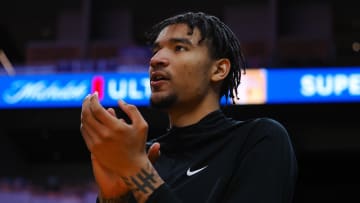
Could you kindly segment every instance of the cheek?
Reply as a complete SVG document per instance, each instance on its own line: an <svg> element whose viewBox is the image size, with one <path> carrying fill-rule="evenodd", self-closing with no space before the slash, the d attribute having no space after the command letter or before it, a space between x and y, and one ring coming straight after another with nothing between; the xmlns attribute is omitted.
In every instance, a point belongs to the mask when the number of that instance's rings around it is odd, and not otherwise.
<svg viewBox="0 0 360 203"><path fill-rule="evenodd" d="M182 68L184 77L193 78L202 78L206 77L207 71L207 66L206 66L200 61L198 61L198 62L185 65Z"/></svg>
<svg viewBox="0 0 360 203"><path fill-rule="evenodd" d="M185 85L192 86L193 86L198 83L199 78L201 78L202 77L198 71L196 70L196 66L191 66L193 67L184 67L183 72L181 79L181 80L186 81Z"/></svg>
<svg viewBox="0 0 360 203"><path fill-rule="evenodd" d="M182 87L184 92L193 92L196 94L203 92L203 89L206 88L207 84L207 79L206 74L203 70L196 69L198 70L196 70L193 68L185 71L184 71L182 76L180 79L183 84Z"/></svg>
<svg viewBox="0 0 360 203"><path fill-rule="evenodd" d="M198 58L197 59L193 57L190 59L186 59L187 63L177 67L180 69L176 69L177 80L179 91L193 94L194 91L198 93L202 92L204 88L206 88L209 82L209 74L208 72L209 68L209 64L205 64L203 60L200 60L201 56L197 56Z"/></svg>
<svg viewBox="0 0 360 203"><path fill-rule="evenodd" d="M178 78L180 83L182 84L181 87L182 91L187 92L194 88L196 81L195 79L196 77L194 72L190 70L186 70L188 71L184 71L182 75Z"/></svg>

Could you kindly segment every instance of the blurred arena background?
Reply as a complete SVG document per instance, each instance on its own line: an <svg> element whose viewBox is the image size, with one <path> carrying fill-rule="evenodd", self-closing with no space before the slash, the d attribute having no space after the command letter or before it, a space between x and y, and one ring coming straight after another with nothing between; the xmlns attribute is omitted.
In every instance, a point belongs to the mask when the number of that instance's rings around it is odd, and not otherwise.
<svg viewBox="0 0 360 203"><path fill-rule="evenodd" d="M168 16L185 11L202 11L216 15L229 25L239 37L250 67L254 69L265 67L269 70L274 69L308 69L317 68L325 70L333 66L340 70L352 67L360 68L360 12L355 0L328 0L247 0L241 1L229 0L217 1L189 0L175 1L155 0L151 1L79 0L47 1L43 0L24 1L13 0L2 2L0 16L0 50L2 54L0 66L0 90L6 78L30 75L51 75L62 74L146 72L149 52L145 44L143 34L154 23ZM80 135L80 107L53 107L33 108L29 107L13 108L8 106L0 109L0 202L48 203L53 202L83 203L94 202L97 192L93 181L88 151ZM224 108L225 113L242 120L253 117L266 116L276 118L286 126L293 141L299 164L299 176L294 203L343 202L359 202L360 178L360 129L359 125L360 103L359 94L354 101L266 104L268 103L236 105ZM150 125L149 138L163 134L167 126L167 119L165 115L144 105L138 106ZM358 81L354 86L360 87L359 79ZM359 77L359 68L355 75Z"/></svg>

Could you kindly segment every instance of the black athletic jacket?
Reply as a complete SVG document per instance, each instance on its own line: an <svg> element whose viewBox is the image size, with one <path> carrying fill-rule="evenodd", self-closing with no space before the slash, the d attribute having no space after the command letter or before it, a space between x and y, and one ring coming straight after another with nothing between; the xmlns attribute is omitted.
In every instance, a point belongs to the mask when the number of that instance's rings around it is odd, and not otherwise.
<svg viewBox="0 0 360 203"><path fill-rule="evenodd" d="M261 118L245 121L236 121L226 116L219 110L209 114L196 124L181 128L173 127L164 135L154 140L160 143L161 155L154 166L165 183L150 196L147 203L236 203L288 203L292 202L297 176L297 162L291 141L285 128L277 121L267 118Z"/></svg>
<svg viewBox="0 0 360 203"><path fill-rule="evenodd" d="M236 121L225 116L222 111L218 110L211 113L196 124L181 128L173 127L164 135L152 141L160 142L161 155L154 166L165 183L153 192L146 203L277 203L288 203L292 202L297 176L297 163L291 141L285 128L275 120L267 118L261 118L244 121ZM136 202L133 198L128 202Z"/></svg>

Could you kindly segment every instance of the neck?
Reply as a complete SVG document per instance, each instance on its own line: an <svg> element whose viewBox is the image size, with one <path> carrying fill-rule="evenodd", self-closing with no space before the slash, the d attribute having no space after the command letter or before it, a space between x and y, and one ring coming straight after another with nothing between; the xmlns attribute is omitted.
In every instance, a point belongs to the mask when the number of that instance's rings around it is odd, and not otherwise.
<svg viewBox="0 0 360 203"><path fill-rule="evenodd" d="M196 105L192 104L186 105L177 105L181 107L177 107L179 108L174 107L168 110L169 119L171 128L173 126L182 127L197 123L199 121L207 115L212 112L221 108L220 107L218 100L213 100L209 102L200 102L200 103Z"/></svg>

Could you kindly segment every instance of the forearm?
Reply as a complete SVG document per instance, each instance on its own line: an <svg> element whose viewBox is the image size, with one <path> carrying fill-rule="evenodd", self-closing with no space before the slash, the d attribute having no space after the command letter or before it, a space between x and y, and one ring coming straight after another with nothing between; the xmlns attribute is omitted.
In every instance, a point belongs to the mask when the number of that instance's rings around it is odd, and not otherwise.
<svg viewBox="0 0 360 203"><path fill-rule="evenodd" d="M137 170L137 173L131 173L131 175L126 176L122 175L121 178L128 188L129 187L131 192L124 196L119 195L117 196L111 195L106 197L102 197L100 193L98 198L97 203L127 203L131 201L131 203L134 197L138 203L150 202L153 203L166 203L170 202L175 203L179 203L181 202L178 198L168 186L164 182L150 163L144 167ZM132 192L133 197L130 196Z"/></svg>
<svg viewBox="0 0 360 203"><path fill-rule="evenodd" d="M131 195L131 193L138 203L142 203L146 201L152 193L164 183L151 164L148 161L144 166L136 169L133 169L128 172L124 172L120 175L118 177L122 180L114 182L121 183L116 185L118 186L114 186L104 189L104 187L100 190L99 195L97 199L97 203L128 203ZM119 190L115 188L119 188L118 187L122 188L127 187L128 192L124 193L121 189Z"/></svg>
<svg viewBox="0 0 360 203"><path fill-rule="evenodd" d="M161 186L164 182L150 163L149 161L145 166L140 168L137 172L129 175L122 175L121 177L125 184L129 187L138 203L142 203L146 202L149 197L155 190Z"/></svg>

